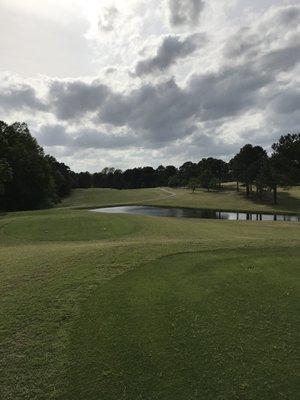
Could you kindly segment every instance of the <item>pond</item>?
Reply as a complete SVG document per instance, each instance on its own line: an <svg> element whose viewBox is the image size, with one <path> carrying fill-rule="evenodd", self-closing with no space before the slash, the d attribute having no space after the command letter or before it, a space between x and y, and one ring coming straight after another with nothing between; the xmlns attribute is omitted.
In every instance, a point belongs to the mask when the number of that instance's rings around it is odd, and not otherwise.
<svg viewBox="0 0 300 400"><path fill-rule="evenodd" d="M231 212L208 209L188 208L174 208L150 206L118 206L114 207L100 208L91 210L91 211L103 213L119 213L143 215L151 216L164 217L189 218L203 218L212 219L235 220L249 220L272 221L287 221L300 222L300 215L269 214L257 213Z"/></svg>

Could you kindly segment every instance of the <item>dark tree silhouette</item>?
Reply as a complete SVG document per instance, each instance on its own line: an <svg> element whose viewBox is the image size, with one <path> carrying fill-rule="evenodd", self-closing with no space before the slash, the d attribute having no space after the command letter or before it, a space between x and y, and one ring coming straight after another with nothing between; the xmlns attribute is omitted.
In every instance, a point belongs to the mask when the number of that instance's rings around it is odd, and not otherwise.
<svg viewBox="0 0 300 400"><path fill-rule="evenodd" d="M250 144L248 144L241 148L239 153L235 156L231 162L234 177L236 178L237 182L240 181L244 183L246 187L246 194L249 198L250 191L255 181L264 162L267 158L267 153L262 147L258 146L253 146Z"/></svg>
<svg viewBox="0 0 300 400"><path fill-rule="evenodd" d="M212 189L215 189L217 186L217 179L210 169L206 170L204 170L199 177L199 181L201 186L209 191Z"/></svg>
<svg viewBox="0 0 300 400"><path fill-rule="evenodd" d="M284 187L285 186L296 185L300 183L300 134L288 134L280 137L279 141L272 145L273 153L270 159L267 178L269 179L268 185L273 191L273 200L276 205L277 201L277 188L279 185Z"/></svg>
<svg viewBox="0 0 300 400"><path fill-rule="evenodd" d="M11 181L13 176L12 169L6 159L0 159L0 196L3 196L4 194L5 188L5 184L6 184L10 181Z"/></svg>
<svg viewBox="0 0 300 400"><path fill-rule="evenodd" d="M8 125L2 122L0 131L1 137L0 159L6 159L12 171L12 179L5 184L5 189L4 202L7 210L20 210L39 208L50 204L55 200L56 196L54 184L51 174L51 169L46 159L42 148L38 145L36 141L30 134L26 124L16 123Z"/></svg>
<svg viewBox="0 0 300 400"><path fill-rule="evenodd" d="M36 140L32 137L26 124L22 123L16 123L9 125L0 120L0 174L1 208L7 210L20 210L35 209L49 206L59 201L61 197L69 194L73 185L72 174L69 168L62 163L57 162L54 157L45 156L43 149L38 145Z"/></svg>

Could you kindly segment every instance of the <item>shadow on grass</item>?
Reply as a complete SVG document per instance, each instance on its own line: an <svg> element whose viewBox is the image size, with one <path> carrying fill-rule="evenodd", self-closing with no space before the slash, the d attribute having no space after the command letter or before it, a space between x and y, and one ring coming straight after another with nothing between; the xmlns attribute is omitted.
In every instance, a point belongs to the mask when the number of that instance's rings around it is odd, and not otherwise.
<svg viewBox="0 0 300 400"><path fill-rule="evenodd" d="M279 191L277 197L277 204L274 204L273 199L273 192L264 192L262 201L257 197L255 192L250 193L248 200L257 205L265 205L270 207L275 210L281 211L294 212L300 212L300 199L292 195L287 191ZM240 190L239 195L247 199L245 192L241 191Z"/></svg>
<svg viewBox="0 0 300 400"><path fill-rule="evenodd" d="M261 200L256 196L256 191L251 192L249 197L246 196L246 192L245 188L241 184L239 192L236 191L236 187L233 185L226 185L219 189L213 190L208 191L200 188L195 190L194 194L199 193L204 193L218 195L224 195L224 193L229 193L240 197L258 206L265 206L270 207L270 212L274 210L279 212L283 211L289 213L300 213L300 201L299 197L293 196L291 192L287 190L279 190L277 196L277 204L273 204L273 192L269 191L263 191L263 199Z"/></svg>

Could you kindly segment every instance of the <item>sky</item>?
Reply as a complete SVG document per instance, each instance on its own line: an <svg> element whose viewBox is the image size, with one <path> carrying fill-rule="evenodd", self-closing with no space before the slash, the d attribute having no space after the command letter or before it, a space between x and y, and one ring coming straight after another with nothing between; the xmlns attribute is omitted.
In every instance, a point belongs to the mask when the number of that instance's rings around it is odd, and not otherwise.
<svg viewBox="0 0 300 400"><path fill-rule="evenodd" d="M228 160L246 143L262 145L266 149L283 134L300 132L300 0L48 0L0 0L0 120L10 123L17 121L27 122L30 130L47 153L66 163L75 171L100 171L106 166L124 169L137 166L180 165L187 160L197 162L204 157L212 156Z"/></svg>

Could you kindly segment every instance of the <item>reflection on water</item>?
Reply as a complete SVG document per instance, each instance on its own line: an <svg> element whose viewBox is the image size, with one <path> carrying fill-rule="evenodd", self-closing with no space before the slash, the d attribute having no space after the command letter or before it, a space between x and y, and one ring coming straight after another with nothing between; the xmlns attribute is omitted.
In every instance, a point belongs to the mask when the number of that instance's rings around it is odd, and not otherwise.
<svg viewBox="0 0 300 400"><path fill-rule="evenodd" d="M204 218L213 219L236 220L246 220L269 221L287 221L300 222L300 215L288 215L252 213L234 212L227 212L215 210L183 208L172 208L149 206L121 206L119 207L112 207L95 209L91 211L106 213L114 213L137 214L151 216L166 217L189 218Z"/></svg>

